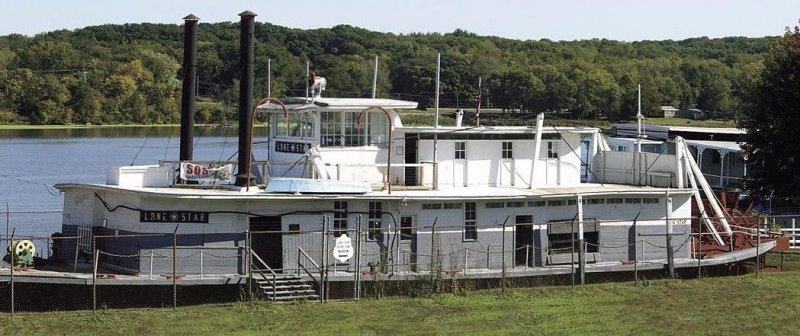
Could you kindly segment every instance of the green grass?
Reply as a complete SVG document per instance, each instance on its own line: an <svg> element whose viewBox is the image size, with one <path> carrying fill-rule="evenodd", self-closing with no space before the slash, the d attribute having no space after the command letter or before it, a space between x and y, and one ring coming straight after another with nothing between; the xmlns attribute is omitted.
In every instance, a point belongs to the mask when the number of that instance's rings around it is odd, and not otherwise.
<svg viewBox="0 0 800 336"><path fill-rule="evenodd" d="M736 124L734 120L694 120L682 118L652 118L648 117L645 121L646 124L649 124L665 126L677 126L700 127L723 128L736 128Z"/></svg>
<svg viewBox="0 0 800 336"><path fill-rule="evenodd" d="M82 335L233 335L406 334L504 334L599 335L614 334L685 335L796 334L796 318L800 313L800 253L787 254L784 273L767 273L693 280L669 280L645 281L646 285L635 286L631 283L614 283L580 286L573 290L568 287L542 287L507 290L468 291L465 295L444 294L423 298L403 298L367 299L360 302L275 304L267 303L240 303L218 306L181 307L177 310L111 310L90 312L18 313L12 319L9 314L0 314L0 335L57 334ZM771 255L769 265L777 265L777 255Z"/></svg>

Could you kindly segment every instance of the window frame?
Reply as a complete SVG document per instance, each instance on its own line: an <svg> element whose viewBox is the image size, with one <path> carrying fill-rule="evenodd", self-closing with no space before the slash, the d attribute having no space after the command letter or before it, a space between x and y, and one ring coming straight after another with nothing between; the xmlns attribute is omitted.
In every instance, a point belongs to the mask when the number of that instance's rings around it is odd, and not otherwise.
<svg viewBox="0 0 800 336"><path fill-rule="evenodd" d="M513 142L511 141L502 141L501 150L501 158L504 159L513 159Z"/></svg>
<svg viewBox="0 0 800 336"><path fill-rule="evenodd" d="M465 202L464 207L464 228L462 238L463 241L478 241L477 216L477 206L476 202Z"/></svg>
<svg viewBox="0 0 800 336"><path fill-rule="evenodd" d="M466 160L466 141L456 141L454 145L454 159L462 159Z"/></svg>

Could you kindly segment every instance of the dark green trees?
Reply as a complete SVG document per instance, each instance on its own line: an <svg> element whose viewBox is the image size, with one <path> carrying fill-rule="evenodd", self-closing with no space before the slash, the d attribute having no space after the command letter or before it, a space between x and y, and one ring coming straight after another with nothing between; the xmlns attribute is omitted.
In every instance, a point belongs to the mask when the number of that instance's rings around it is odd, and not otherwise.
<svg viewBox="0 0 800 336"><path fill-rule="evenodd" d="M744 115L740 122L740 126L748 130L743 147L747 154L747 178L746 185L753 195L762 198L774 195L781 201L789 197L800 197L800 130L800 31L796 26L793 30L787 30L784 36L775 43L765 58L763 68L750 88ZM798 200L789 198L796 205Z"/></svg>

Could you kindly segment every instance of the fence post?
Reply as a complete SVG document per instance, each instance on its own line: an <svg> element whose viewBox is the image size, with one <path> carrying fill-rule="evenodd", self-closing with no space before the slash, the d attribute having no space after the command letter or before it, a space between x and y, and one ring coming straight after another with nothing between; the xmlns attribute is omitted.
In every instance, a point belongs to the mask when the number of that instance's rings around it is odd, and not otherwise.
<svg viewBox="0 0 800 336"><path fill-rule="evenodd" d="M319 284L320 288L319 289L320 293L319 298L320 298L320 302L324 302L325 284L324 280L325 258L325 242L326 238L325 235L326 215L323 215L322 218L320 237L320 244L321 242L320 251L320 267L319 271L320 277Z"/></svg>
<svg viewBox="0 0 800 336"><path fill-rule="evenodd" d="M361 242L361 231L362 217L360 214L357 218L355 237L355 244L354 248L356 253L354 261L353 284L353 300L358 301L358 277L360 272L359 259L359 250Z"/></svg>
<svg viewBox="0 0 800 336"><path fill-rule="evenodd" d="M635 286L638 286L638 265L639 261L638 259L638 255L636 252L636 242L635 237L637 236L634 236L634 240L633 244L634 248L634 274Z"/></svg>
<svg viewBox="0 0 800 336"><path fill-rule="evenodd" d="M526 244L525 247L526 254L525 261L526 268L529 267L530 267L530 244Z"/></svg>
<svg viewBox="0 0 800 336"><path fill-rule="evenodd" d="M92 291L93 313L96 313L97 302L96 287L96 281L98 273L98 256L99 258L98 250L96 246L96 237L94 236L92 237L93 257L93 268L92 287Z"/></svg>
<svg viewBox="0 0 800 336"><path fill-rule="evenodd" d="M501 292L505 290L506 284L506 247L505 243L506 233L506 223L509 217L508 216L504 222L503 221L502 228L502 251L501 255L502 259L501 266L502 267L501 272Z"/></svg>
<svg viewBox="0 0 800 336"><path fill-rule="evenodd" d="M469 261L468 254L469 250L470 249L466 248L464 250L464 271L465 275L467 273L469 264L468 259Z"/></svg>
<svg viewBox="0 0 800 336"><path fill-rule="evenodd" d="M797 234L796 229L796 219L794 218L793 217L791 221L792 223L792 228L791 235L790 248L792 248L796 247L796 238Z"/></svg>
<svg viewBox="0 0 800 336"><path fill-rule="evenodd" d="M15 307L15 290L14 273L15 261L12 255L11 257L10 262L10 308L11 316L14 317ZM8 249L11 250L12 248L13 238L14 234L12 233L11 235L7 235L8 239ZM7 216L8 214L8 207L7 209Z"/></svg>
<svg viewBox="0 0 800 336"><path fill-rule="evenodd" d="M488 244L486 250L486 266L487 270L490 269L491 269L490 264L490 250L491 244Z"/></svg>
<svg viewBox="0 0 800 336"><path fill-rule="evenodd" d="M172 252L172 279L173 285L173 310L176 310L177 306L177 287L176 279L177 275L176 268L177 255L176 257L177 243L177 238L176 234L177 230L177 225L175 231L172 235L173 241Z"/></svg>
<svg viewBox="0 0 800 336"><path fill-rule="evenodd" d="M248 228L245 232L246 235L245 240L246 249L244 258L246 262L245 269L247 273L248 293L248 300L253 301L253 289L252 285L253 281L253 271L252 266L253 264L251 242L252 244L252 234Z"/></svg>
<svg viewBox="0 0 800 336"><path fill-rule="evenodd" d="M701 279L702 275L701 274L701 266L702 250L701 246L702 238L702 224L700 220L698 220L698 231L696 249L696 256L698 260L698 264L697 265L698 269L698 273L697 275L698 279Z"/></svg>
<svg viewBox="0 0 800 336"><path fill-rule="evenodd" d="M760 274L761 262L760 249L761 237L760 232L761 228L757 225L756 230L757 239L756 254L756 266L757 276L761 275ZM764 221L764 226L767 227L768 223L768 217L765 216Z"/></svg>
<svg viewBox="0 0 800 336"><path fill-rule="evenodd" d="M149 275L148 279L151 280L152 280L153 270L154 254L153 250L150 251L149 266Z"/></svg>
<svg viewBox="0 0 800 336"><path fill-rule="evenodd" d="M204 279L204 255L203 250L200 250L199 255L200 253L200 278L203 279Z"/></svg>

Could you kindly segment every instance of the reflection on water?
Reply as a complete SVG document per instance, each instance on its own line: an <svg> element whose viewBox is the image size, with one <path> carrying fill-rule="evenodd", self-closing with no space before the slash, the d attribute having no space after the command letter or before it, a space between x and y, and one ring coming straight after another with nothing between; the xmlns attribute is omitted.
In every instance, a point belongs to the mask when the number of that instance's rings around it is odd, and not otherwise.
<svg viewBox="0 0 800 336"><path fill-rule="evenodd" d="M58 183L105 183L107 171L110 167L149 164L156 164L161 160L178 160L179 150L179 127L101 127L70 129L0 130L0 186L0 233L4 233L6 203L11 210L9 221L10 227L16 230L17 236L24 235L49 236L52 232L60 231L61 223L70 218L62 218L61 212L46 212L63 208L63 196L51 186ZM238 131L235 127L199 127L195 129L194 160L212 161L236 160ZM267 129L262 128L254 133L260 137L254 140L254 154L257 159L266 159L267 145L263 136Z"/></svg>
<svg viewBox="0 0 800 336"><path fill-rule="evenodd" d="M153 125L151 126L95 126L64 128L32 129L4 129L0 128L0 139L29 138L101 138L124 137L179 137L180 126L173 126ZM238 132L238 126L203 125L205 126L194 126L195 136L210 136L214 137L237 136ZM267 129L262 125L255 125L255 135L265 135Z"/></svg>

